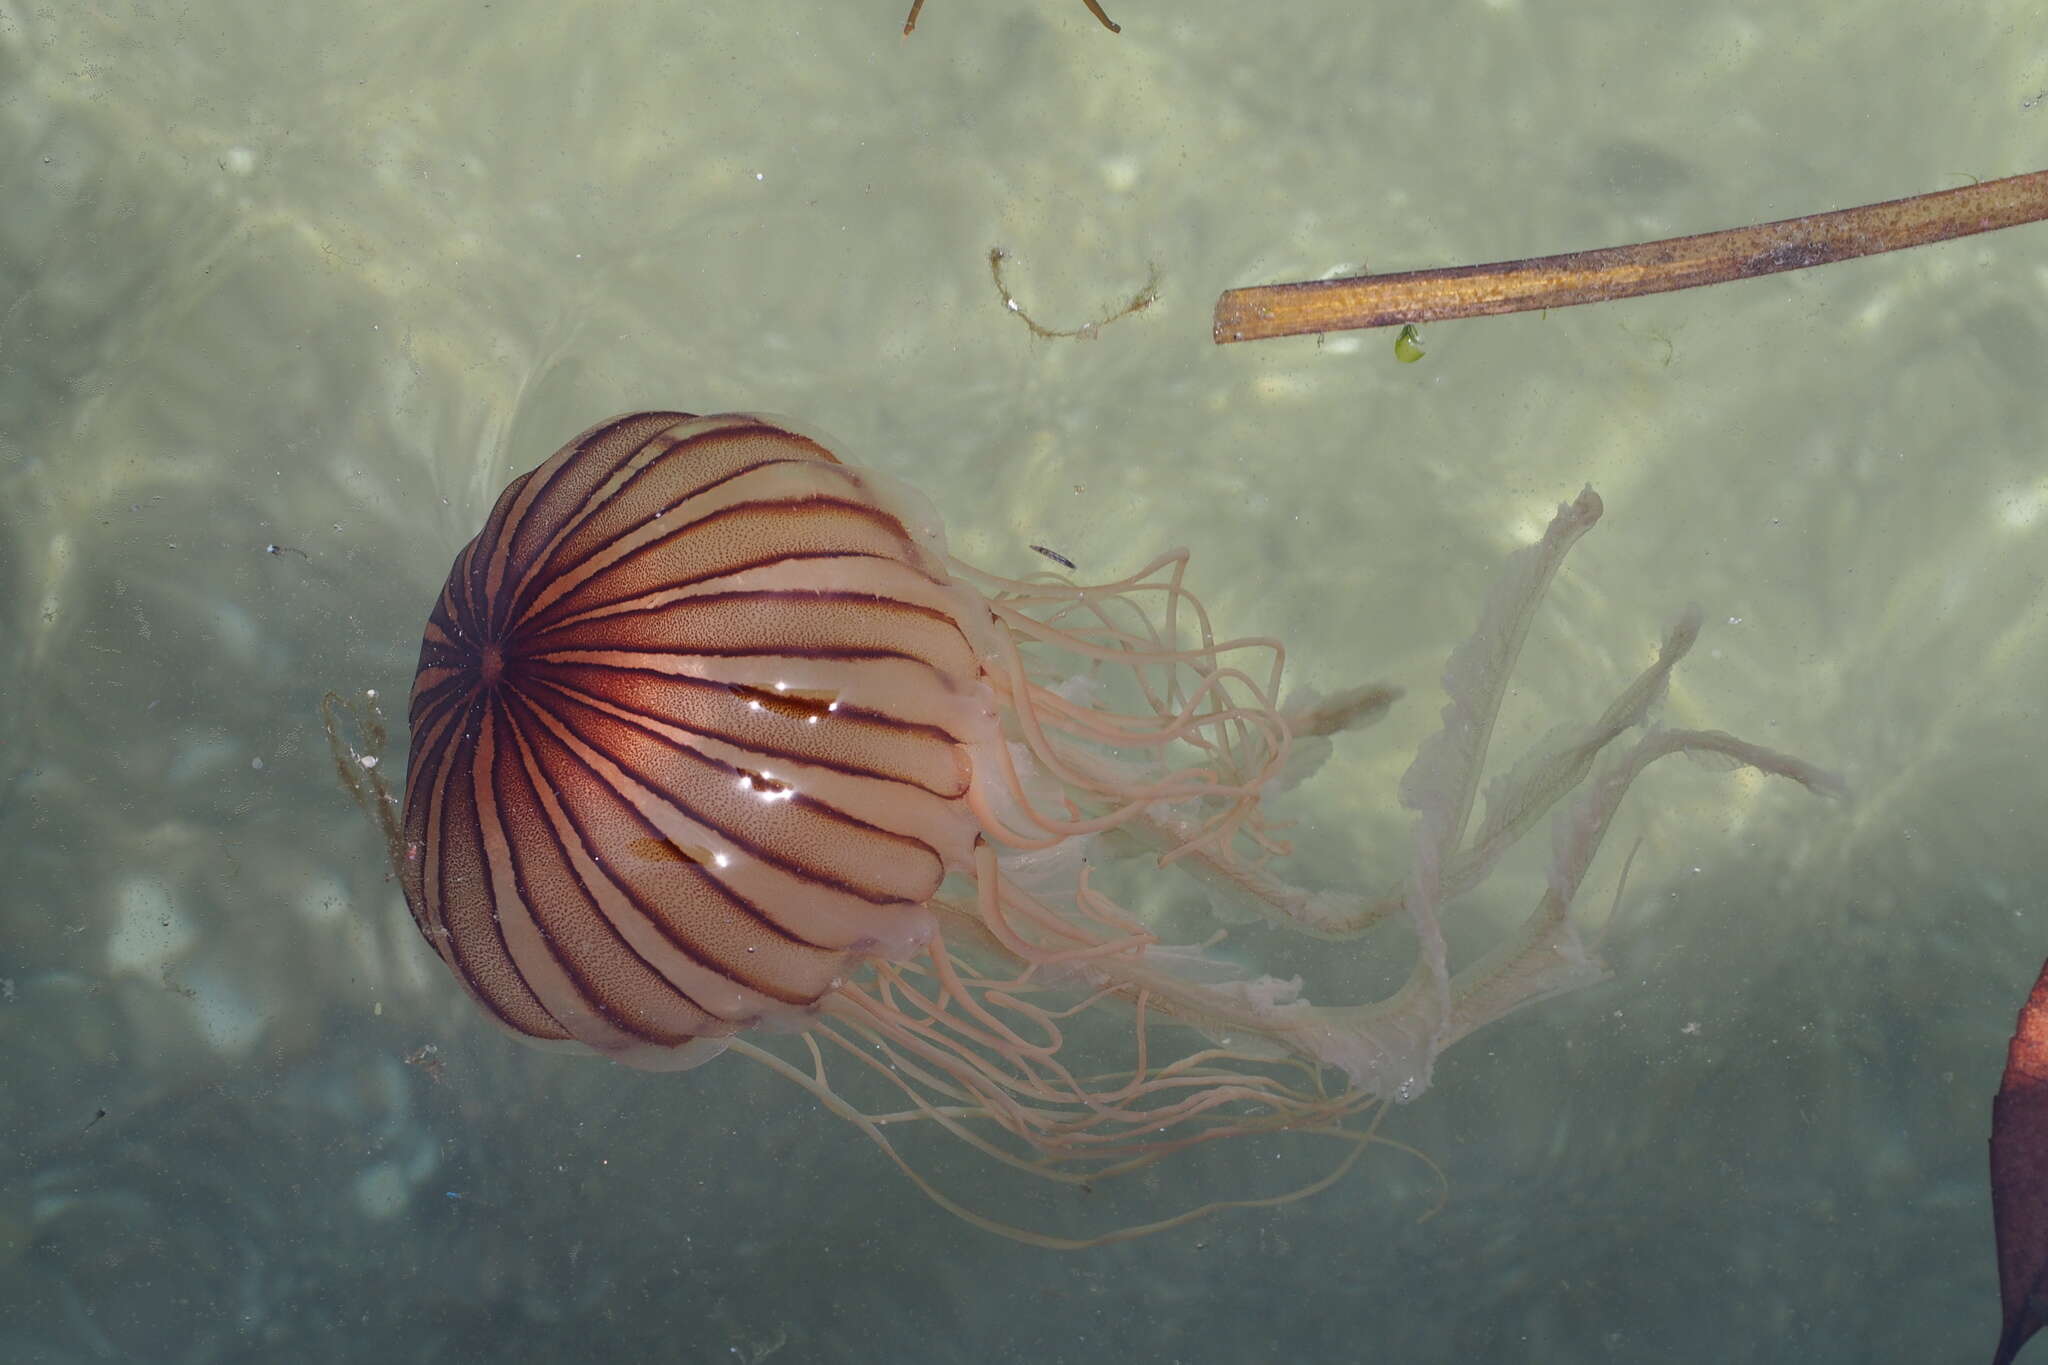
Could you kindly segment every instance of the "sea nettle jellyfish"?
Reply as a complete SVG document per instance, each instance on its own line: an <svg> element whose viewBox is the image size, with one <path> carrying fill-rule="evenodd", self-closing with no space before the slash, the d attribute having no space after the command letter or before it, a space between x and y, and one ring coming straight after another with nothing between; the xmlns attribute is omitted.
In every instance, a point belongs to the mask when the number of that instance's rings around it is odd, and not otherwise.
<svg viewBox="0 0 2048 1365"><path fill-rule="evenodd" d="M739 1050L784 1073L867 1134L938 1202L984 1226L1051 1247L1086 1244L996 1224L942 1194L896 1152L892 1125L933 1124L1019 1169L1075 1184L1126 1171L1193 1144L1283 1129L1351 1142L1328 1183L1361 1151L1379 1103L1420 1094L1442 1049L1522 1004L1599 978L1569 915L1583 876L1628 785L1657 756L1700 751L1829 791L1833 781L1800 761L1719 733L1647 728L1647 717L1700 623L1682 616L1647 669L1595 720L1557 729L1489 786L1483 818L1471 819L1491 730L1532 613L1570 546L1601 514L1590 489L1559 511L1540 541L1513 555L1473 634L1447 664L1442 728L1420 749L1399 790L1414 818L1413 865L1375 895L1299 887L1280 868L1288 849L1260 802L1299 777L1333 733L1374 717L1394 694L1372 687L1319 701L1282 701L1283 648L1271 639L1216 639L1176 551L1113 583L998 579L948 557L934 514L915 494L845 465L816 440L759 416L648 412L596 425L505 489L478 536L460 552L428 622L411 700L411 750L401 822L386 821L407 902L425 939L479 1004L514 1033L649 1068L681 1069ZM1131 854L1312 936L1348 939L1394 917L1411 929L1413 970L1388 999L1344 1006L1310 1003L1296 981L1260 977L1162 937L1097 885L1098 865ZM1449 963L1438 916L1555 806L1548 886L1526 919L1475 962ZM833 1078L850 1068L894 1100L861 1108ZM1096 1016L1120 1010L1122 1047L1105 1063ZM758 1044L772 1033L800 1034L798 1062ZM1156 1230L1223 1205L1211 1204L1093 1241ZM1604 762L1603 751L1638 725L1645 733Z"/></svg>

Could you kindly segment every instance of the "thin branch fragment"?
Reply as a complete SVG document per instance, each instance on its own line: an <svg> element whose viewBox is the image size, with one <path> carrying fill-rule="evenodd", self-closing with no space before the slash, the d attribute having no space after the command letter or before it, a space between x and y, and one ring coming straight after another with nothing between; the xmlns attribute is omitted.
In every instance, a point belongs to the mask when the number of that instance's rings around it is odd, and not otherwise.
<svg viewBox="0 0 2048 1365"><path fill-rule="evenodd" d="M1572 306L1747 279L1987 232L2048 218L2048 170L1953 189L1758 225L1644 243L1507 262L1242 288L1223 292L1215 307L1213 338L1217 344Z"/></svg>
<svg viewBox="0 0 2048 1365"><path fill-rule="evenodd" d="M1111 33L1121 33L1120 26L1109 18L1097 0L1082 0L1088 9ZM913 32L925 0L914 0L904 25L903 32L907 37Z"/></svg>
<svg viewBox="0 0 2048 1365"><path fill-rule="evenodd" d="M1120 26L1109 18L1097 0L1082 0L1089 10L1111 33L1121 33Z"/></svg>
<svg viewBox="0 0 2048 1365"><path fill-rule="evenodd" d="M1158 298L1160 272L1156 264L1148 264L1148 280L1126 303L1097 320L1072 329L1055 329L1046 327L1033 318L1014 297L1004 280L1003 263L1012 257L1002 247L993 247L988 258L992 279L1006 309L1018 317L1034 336L1047 339L1093 339L1105 326L1148 309Z"/></svg>

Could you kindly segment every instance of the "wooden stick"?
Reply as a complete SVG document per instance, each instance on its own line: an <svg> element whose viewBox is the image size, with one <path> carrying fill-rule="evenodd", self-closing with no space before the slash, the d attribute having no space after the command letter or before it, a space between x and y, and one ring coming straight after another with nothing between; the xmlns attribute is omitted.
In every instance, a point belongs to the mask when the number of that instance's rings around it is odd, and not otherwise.
<svg viewBox="0 0 2048 1365"><path fill-rule="evenodd" d="M2048 218L2048 170L1968 186L1770 223L1651 242L1507 262L1226 290L1216 304L1213 335L1217 344L1569 306L1745 279L1976 234Z"/></svg>

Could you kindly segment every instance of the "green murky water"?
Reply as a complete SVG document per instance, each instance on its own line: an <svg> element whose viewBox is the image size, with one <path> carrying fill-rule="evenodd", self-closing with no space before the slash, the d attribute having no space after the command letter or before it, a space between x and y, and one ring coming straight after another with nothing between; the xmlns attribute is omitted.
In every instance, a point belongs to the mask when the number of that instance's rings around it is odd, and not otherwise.
<svg viewBox="0 0 2048 1365"><path fill-rule="evenodd" d="M1781 217L2037 168L2048 70L2042 6L1288 5L1121 0L1117 38L1067 0L932 0L908 42L890 0L749 5L0 6L0 1134L0 1354L18 1361L527 1360L1972 1359L1996 1334L1982 1140L2011 1017L2048 944L2040 680L2048 663L2040 229L1684 296L1426 329L1427 358L1399 365L1387 337L1212 347L1207 310L1232 284L1540 254ZM1438 708L1432 683L1503 556L1589 481L1607 502L1534 632L1503 734L1525 743L1625 682L1687 601L1709 622L1665 718L1740 732L1846 772L1852 807L1672 764L1626 808L1615 841L1644 840L1605 952L1613 980L1522 1013L1463 1044L1385 1128L1442 1166L1448 1205L1425 1166L1387 1152L1320 1199L1072 1258L1015 1247L956 1224L805 1098L737 1060L666 1078L518 1048L484 1026L415 937L369 831L335 786L315 708L329 687L403 697L431 593L503 481L606 412L652 406L787 413L932 496L960 553L1003 573L1038 569L1037 542L1108 578L1177 543L1227 628L1284 635L1309 685L1384 679L1409 697L1323 773L1298 833L1321 880L1380 882L1406 839L1393 785ZM1312 1170L1313 1153L1249 1144L1104 1195L1141 1217ZM1002 303L986 261L1001 246L1014 296L1050 327L1085 324L1160 272L1159 302L1086 341L1035 340ZM936 1169L1039 1223L1097 1216L933 1148ZM1527 904L1543 875L1539 847L1468 912L1482 926ZM1349 982L1372 968L1248 938L1232 950ZM1591 920L1604 918L1620 850L1592 878Z"/></svg>

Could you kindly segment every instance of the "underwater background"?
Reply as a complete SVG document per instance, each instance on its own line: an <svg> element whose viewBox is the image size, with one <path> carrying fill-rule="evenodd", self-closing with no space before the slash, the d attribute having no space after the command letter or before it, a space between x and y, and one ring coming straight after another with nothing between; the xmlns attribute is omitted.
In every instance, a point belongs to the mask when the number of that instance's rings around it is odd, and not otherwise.
<svg viewBox="0 0 2048 1365"><path fill-rule="evenodd" d="M0 4L0 1358L8 1361L1983 1360L1998 1326L1983 1144L2012 1019L2048 948L2046 235L2037 227L1701 292L1425 328L1426 358L1397 364L1388 333L1214 347L1208 310L1228 286L1546 254L1786 217L2039 168L2048 119L2048 4L1365 4L1115 0L1113 36L1075 0L932 0L906 40L901 0L732 3ZM1581 903L1613 978L1494 1024L1441 1058L1429 1093L1384 1115L1386 1146L1320 1196L1070 1256L1014 1245L955 1221L798 1090L736 1057L670 1076L521 1047L489 1026L417 938L372 829L338 785L318 712L325 691L386 700L396 780L419 630L448 565L506 479L611 412L650 407L784 413L930 495L963 559L1022 575L1052 546L1100 581L1180 544L1223 630L1283 636L1300 683L1405 687L1388 720L1346 741L1289 810L1312 881L1378 886L1399 873L1409 832L1394 786L1441 704L1435 681L1505 557L1589 482L1608 513L1568 562L1531 636L1502 732L1508 753L1622 688L1688 601L1708 622L1664 709L1671 724L1728 729L1843 773L1852 802L1676 762L1639 784ZM1090 1195L1042 1187L940 1142L916 1153L945 1188L1015 1222L1085 1232L1316 1178L1328 1150L1266 1140L1224 1144ZM1235 929L1223 951L1357 999L1407 964L1399 932L1332 949ZM1543 834L1459 914L1478 943L1541 891ZM990 279L996 247L1015 301L1050 327L1081 327L1159 275L1157 303L1084 339L1034 338Z"/></svg>

